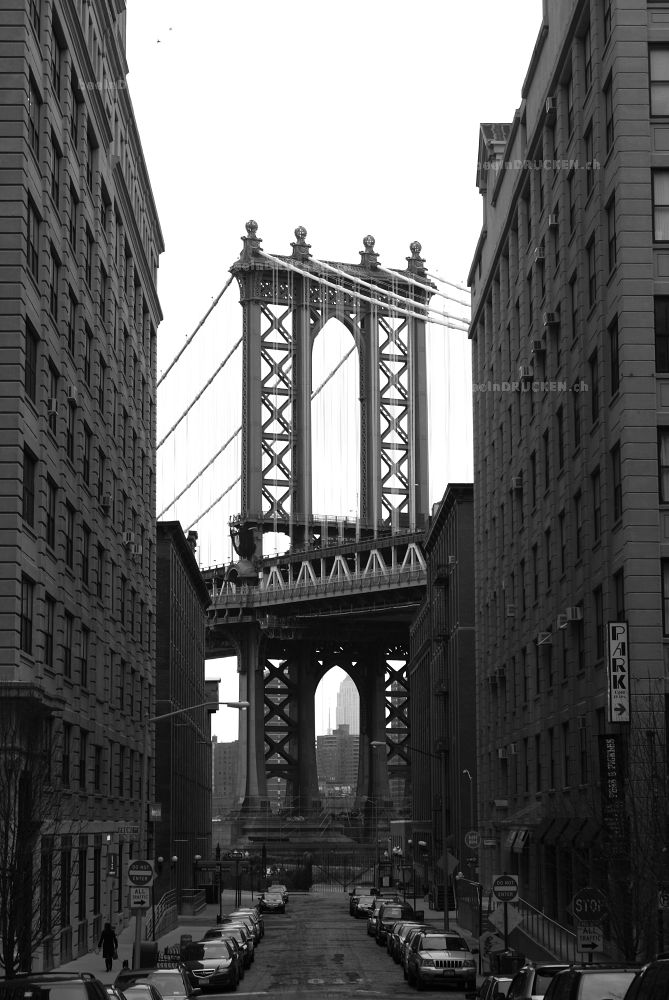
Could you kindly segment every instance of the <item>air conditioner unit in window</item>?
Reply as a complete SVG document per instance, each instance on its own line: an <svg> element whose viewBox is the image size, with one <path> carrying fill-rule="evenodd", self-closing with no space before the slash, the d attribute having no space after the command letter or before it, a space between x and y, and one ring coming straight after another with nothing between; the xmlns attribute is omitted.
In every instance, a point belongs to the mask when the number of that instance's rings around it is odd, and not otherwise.
<svg viewBox="0 0 669 1000"><path fill-rule="evenodd" d="M515 742L513 742L508 745L508 752L509 756L517 755L518 751L518 744Z"/></svg>
<svg viewBox="0 0 669 1000"><path fill-rule="evenodd" d="M536 645L552 645L552 632L541 632L537 634L536 641Z"/></svg>
<svg viewBox="0 0 669 1000"><path fill-rule="evenodd" d="M558 213L550 213L548 216L548 227L552 229L554 228L558 228L559 224L559 218Z"/></svg>
<svg viewBox="0 0 669 1000"><path fill-rule="evenodd" d="M67 398L68 402L75 406L78 402L78 388L74 385L71 384L67 386Z"/></svg>
<svg viewBox="0 0 669 1000"><path fill-rule="evenodd" d="M540 246L536 247L534 253L534 258L535 262L540 262L545 260L546 253L544 247L540 245Z"/></svg>
<svg viewBox="0 0 669 1000"><path fill-rule="evenodd" d="M512 618L516 616L516 604L506 604L506 616Z"/></svg>
<svg viewBox="0 0 669 1000"><path fill-rule="evenodd" d="M104 510L107 511L111 508L112 499L111 494L107 493L103 493L101 497L101 505Z"/></svg>
<svg viewBox="0 0 669 1000"><path fill-rule="evenodd" d="M131 544L130 549L132 556L142 556L143 548L141 544L135 544Z"/></svg>
<svg viewBox="0 0 669 1000"><path fill-rule="evenodd" d="M56 414L58 410L58 403L57 398L53 397L49 397L47 401L47 410L49 415Z"/></svg>
<svg viewBox="0 0 669 1000"><path fill-rule="evenodd" d="M511 482L511 489L515 491L522 490L523 488L523 481L522 476L515 476L517 477L512 477Z"/></svg>
<svg viewBox="0 0 669 1000"><path fill-rule="evenodd" d="M549 122L554 120L557 112L557 98L554 96L549 96L546 100L545 108L546 116Z"/></svg>
<svg viewBox="0 0 669 1000"><path fill-rule="evenodd" d="M545 351L545 341L538 339L532 340L532 353L539 353Z"/></svg>
<svg viewBox="0 0 669 1000"><path fill-rule="evenodd" d="M498 747L497 749L498 759L506 759L508 755L507 748L505 747Z"/></svg>
<svg viewBox="0 0 669 1000"><path fill-rule="evenodd" d="M547 311L543 313L543 326L550 326L557 325L558 321L558 314L553 311Z"/></svg>
<svg viewBox="0 0 669 1000"><path fill-rule="evenodd" d="M561 613L557 615L556 623L557 629L563 629L567 627L568 621L566 614Z"/></svg>
<svg viewBox="0 0 669 1000"><path fill-rule="evenodd" d="M583 610L581 606L577 606L566 607L565 611L568 621L572 622L577 621L581 621L583 618Z"/></svg>
<svg viewBox="0 0 669 1000"><path fill-rule="evenodd" d="M531 366L526 365L522 365L519 369L520 380L533 379L533 370Z"/></svg>
<svg viewBox="0 0 669 1000"><path fill-rule="evenodd" d="M128 530L123 532L123 544L128 547L134 543L134 533Z"/></svg>

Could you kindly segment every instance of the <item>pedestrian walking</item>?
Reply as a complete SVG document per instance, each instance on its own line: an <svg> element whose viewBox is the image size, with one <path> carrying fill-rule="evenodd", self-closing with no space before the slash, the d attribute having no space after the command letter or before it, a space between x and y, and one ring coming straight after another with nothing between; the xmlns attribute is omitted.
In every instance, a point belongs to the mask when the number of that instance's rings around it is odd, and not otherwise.
<svg viewBox="0 0 669 1000"><path fill-rule="evenodd" d="M98 942L98 948L102 948L102 954L105 960L106 972L112 971L112 965L113 959L117 957L118 941L111 924L108 921L105 925Z"/></svg>

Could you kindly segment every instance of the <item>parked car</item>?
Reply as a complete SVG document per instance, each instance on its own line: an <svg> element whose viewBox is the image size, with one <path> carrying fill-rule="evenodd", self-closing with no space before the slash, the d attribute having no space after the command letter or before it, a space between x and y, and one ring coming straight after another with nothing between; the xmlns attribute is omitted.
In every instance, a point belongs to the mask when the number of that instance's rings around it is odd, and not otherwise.
<svg viewBox="0 0 669 1000"><path fill-rule="evenodd" d="M111 984L107 984L105 987L109 1000L125 1000L125 994L117 988Z"/></svg>
<svg viewBox="0 0 669 1000"><path fill-rule="evenodd" d="M665 1000L669 995L669 955L661 955L638 970L625 995L625 1000Z"/></svg>
<svg viewBox="0 0 669 1000"><path fill-rule="evenodd" d="M104 984L91 973L83 972L54 972L31 973L0 982L0 997L4 1000L20 1000L38 995L48 996L52 1000L109 1000Z"/></svg>
<svg viewBox="0 0 669 1000"><path fill-rule="evenodd" d="M379 909L383 906L389 903L399 904L401 901L399 895L385 896L377 895L374 900L367 923L367 934L376 938L376 928L378 917Z"/></svg>
<svg viewBox="0 0 669 1000"><path fill-rule="evenodd" d="M353 915L356 918L368 918L375 904L375 896L371 895L362 895L358 897L354 897L358 900L354 906Z"/></svg>
<svg viewBox="0 0 669 1000"><path fill-rule="evenodd" d="M475 986L477 964L473 954L464 938L459 935L442 931L431 931L421 931L413 937L408 953L407 966L407 977L409 984L421 989L428 985L457 985L466 990Z"/></svg>
<svg viewBox="0 0 669 1000"><path fill-rule="evenodd" d="M159 991L152 983L138 983L127 988L123 991L118 990L118 988L111 986L107 987L107 990L116 990L122 1000L163 1000L162 994Z"/></svg>
<svg viewBox="0 0 669 1000"><path fill-rule="evenodd" d="M349 894L349 913L351 916L355 916L355 909L358 901L361 896L376 896L376 889L370 884L364 884L355 884Z"/></svg>
<svg viewBox="0 0 669 1000"><path fill-rule="evenodd" d="M289 903L289 896L287 888L284 884L273 883L266 889L267 893L272 894L278 894L282 896L285 904Z"/></svg>
<svg viewBox="0 0 669 1000"><path fill-rule="evenodd" d="M202 990L226 988L235 991L241 978L240 959L239 952L234 951L228 939L221 938L189 943L184 949L183 957L185 966L194 986L199 986Z"/></svg>
<svg viewBox="0 0 669 1000"><path fill-rule="evenodd" d="M479 1000L497 1000L497 998L506 997L513 977L491 975L485 978L474 995Z"/></svg>
<svg viewBox="0 0 669 1000"><path fill-rule="evenodd" d="M544 1000L605 1000L622 1000L639 970L639 966L621 965L571 967L556 974L549 985L544 996Z"/></svg>
<svg viewBox="0 0 669 1000"><path fill-rule="evenodd" d="M507 993L507 1000L529 1000L543 997L554 976L561 971L570 967L566 964L553 962L537 963L531 963L527 962L513 977Z"/></svg>
<svg viewBox="0 0 669 1000"><path fill-rule="evenodd" d="M249 969L255 957L253 938L242 924L225 924L223 928L225 932L224 939L234 939L237 943L242 953L244 969Z"/></svg>
<svg viewBox="0 0 669 1000"><path fill-rule="evenodd" d="M403 938L400 943L400 964L402 965L404 978L407 980L408 956L411 944L417 934L425 931L432 930L438 932L438 928L430 928L428 925L422 924L410 928L407 934Z"/></svg>
<svg viewBox="0 0 669 1000"><path fill-rule="evenodd" d="M193 987L188 974L182 964L178 963L174 968L155 968L121 969L114 981L114 985L124 992L126 988L142 982L151 982L166 1000L188 1000L192 997L199 995L199 989Z"/></svg>
<svg viewBox="0 0 669 1000"><path fill-rule="evenodd" d="M426 926L414 920L400 920L395 923L387 937L386 946L388 953L397 964L400 960L400 948L403 938L412 928Z"/></svg>
<svg viewBox="0 0 669 1000"><path fill-rule="evenodd" d="M384 945L388 934L394 924L399 920L412 918L414 914L413 908L408 903L396 903L390 902L380 906L378 910L375 932L375 938L378 945Z"/></svg>
<svg viewBox="0 0 669 1000"><path fill-rule="evenodd" d="M285 913L285 902L282 895L274 895L267 892L260 897L260 904L261 912L266 913Z"/></svg>
<svg viewBox="0 0 669 1000"><path fill-rule="evenodd" d="M256 928L257 938L256 945L264 935L264 921L262 915L255 906L251 908L240 908L232 912L229 916L244 915L250 917Z"/></svg>

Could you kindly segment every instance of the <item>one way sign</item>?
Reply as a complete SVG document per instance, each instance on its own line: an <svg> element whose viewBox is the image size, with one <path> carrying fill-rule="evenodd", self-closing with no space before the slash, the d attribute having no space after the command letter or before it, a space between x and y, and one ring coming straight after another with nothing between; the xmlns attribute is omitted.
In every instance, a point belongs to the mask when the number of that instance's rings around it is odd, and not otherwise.
<svg viewBox="0 0 669 1000"><path fill-rule="evenodd" d="M576 950L582 953L587 952L591 954L601 949L603 944L603 935L602 928L596 924L585 924L579 923L577 926L577 941Z"/></svg>
<svg viewBox="0 0 669 1000"><path fill-rule="evenodd" d="M629 680L629 661L628 626L627 622L609 622L607 626L608 674L609 695L608 700L608 722L630 723Z"/></svg>

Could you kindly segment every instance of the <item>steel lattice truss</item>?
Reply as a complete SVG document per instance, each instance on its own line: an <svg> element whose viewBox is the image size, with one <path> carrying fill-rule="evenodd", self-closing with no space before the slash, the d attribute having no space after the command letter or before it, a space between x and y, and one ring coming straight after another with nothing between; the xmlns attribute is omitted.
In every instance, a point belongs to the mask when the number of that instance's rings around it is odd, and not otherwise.
<svg viewBox="0 0 669 1000"><path fill-rule="evenodd" d="M290 306L286 309L263 303L261 307L261 365L262 487L263 511L277 517L288 519L291 513L292 479L292 460L293 379L292 312Z"/></svg>
<svg viewBox="0 0 669 1000"><path fill-rule="evenodd" d="M378 317L379 348L379 383L381 459L381 496L385 522L394 523L398 514L408 514L410 474L409 465L410 414L408 380L409 366L408 362L407 321L389 317Z"/></svg>
<svg viewBox="0 0 669 1000"><path fill-rule="evenodd" d="M264 729L266 772L268 778L281 777L288 782L293 778L297 760L296 752L298 719L296 699L297 686L291 675L291 664L289 658L265 657L264 662Z"/></svg>

